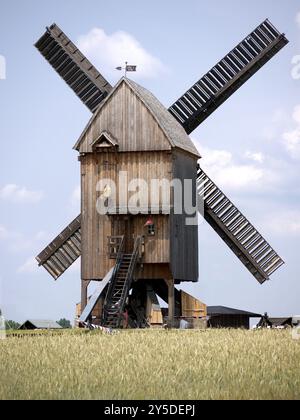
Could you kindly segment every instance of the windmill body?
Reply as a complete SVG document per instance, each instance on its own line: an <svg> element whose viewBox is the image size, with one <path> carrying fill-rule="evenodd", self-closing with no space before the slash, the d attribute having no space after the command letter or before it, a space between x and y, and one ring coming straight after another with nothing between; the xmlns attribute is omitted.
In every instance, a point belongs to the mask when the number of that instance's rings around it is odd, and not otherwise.
<svg viewBox="0 0 300 420"><path fill-rule="evenodd" d="M137 326L141 326L149 311L153 313L158 308L157 294L169 303L169 322L183 314L182 299L174 284L198 281L198 246L197 203L204 202L204 218L258 281L263 284L283 263L282 259L242 213L203 171L198 164L200 156L188 135L280 50L288 41L267 19L195 84L167 110L149 91L124 77L113 88L56 25L52 25L35 46L91 111L93 116L74 147L78 151L81 169L81 213L36 259L57 280L80 255L82 281L81 322L90 318L96 305L101 305L99 310L102 325L117 328L121 326L123 313L127 307L131 310ZM88 303L87 287L91 280L101 284ZM181 197L174 193L174 180L181 185ZM188 210L184 199L190 191L191 198ZM205 316L200 303L194 303L191 311L195 314L195 304Z"/></svg>
<svg viewBox="0 0 300 420"><path fill-rule="evenodd" d="M116 86L100 106L76 145L80 154L81 170L82 212L81 216L82 242L82 280L102 280L116 262L111 257L115 241L124 235L124 252L132 254L135 238L143 237L143 247L142 268L139 273L139 279L174 279L176 283L198 280L198 226L185 226L186 216L184 212L175 215L172 190L165 190L165 197L162 186L153 182L165 180L168 187L175 178L183 183L184 179L191 180L194 198L196 190L198 152L182 127L150 92L133 82L124 78ZM101 200L112 200L100 212ZM171 200L164 200L168 194ZM147 222L151 214L151 224ZM105 193L109 189L108 197Z"/></svg>

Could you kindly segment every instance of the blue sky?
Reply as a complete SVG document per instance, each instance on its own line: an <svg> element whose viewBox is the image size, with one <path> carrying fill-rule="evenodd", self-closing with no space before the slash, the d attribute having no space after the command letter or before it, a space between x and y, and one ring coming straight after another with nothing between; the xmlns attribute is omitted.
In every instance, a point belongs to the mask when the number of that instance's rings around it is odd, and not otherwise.
<svg viewBox="0 0 300 420"><path fill-rule="evenodd" d="M200 278L198 284L182 286L208 304L223 305L278 315L300 314L300 287L298 261L300 230L299 188L300 138L300 72L296 66L300 55L300 5L298 0L254 0L250 3L235 0L206 2L190 0L186 2L165 0L148 2L132 1L56 0L46 3L37 0L17 1L0 1L0 55L6 59L6 80L0 80L0 139L1 143L0 216L0 301L6 317L21 321L27 318L74 318L75 304L80 298L79 266L72 267L56 284L44 270L36 267L32 258L79 213L78 187L79 183L79 164L72 148L90 117L89 112L34 48L33 44L42 34L46 25L56 22L85 53L110 82L115 83L121 75L113 69L126 59L139 67L139 72L132 77L150 90L168 107L175 100L245 36L267 17L289 38L291 43L191 135L203 155L202 165L205 169L285 259L286 265L274 275L271 282L260 286L208 225L202 223L199 229L200 251Z"/></svg>

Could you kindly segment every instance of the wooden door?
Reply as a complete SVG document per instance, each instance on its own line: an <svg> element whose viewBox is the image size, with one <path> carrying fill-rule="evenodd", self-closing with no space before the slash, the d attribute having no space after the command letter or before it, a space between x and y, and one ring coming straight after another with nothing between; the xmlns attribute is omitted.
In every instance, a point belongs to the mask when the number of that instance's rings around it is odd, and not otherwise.
<svg viewBox="0 0 300 420"><path fill-rule="evenodd" d="M131 216L116 216L113 218L112 229L112 236L122 236L124 235L125 244L124 245L125 253L132 253L133 251L134 244L133 229L133 221Z"/></svg>

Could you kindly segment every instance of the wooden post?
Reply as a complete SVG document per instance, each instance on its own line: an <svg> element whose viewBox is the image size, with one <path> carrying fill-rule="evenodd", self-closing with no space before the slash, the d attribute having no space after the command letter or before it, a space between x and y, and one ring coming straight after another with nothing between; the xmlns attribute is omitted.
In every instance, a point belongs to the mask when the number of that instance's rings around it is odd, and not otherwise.
<svg viewBox="0 0 300 420"><path fill-rule="evenodd" d="M90 281L82 280L81 283L81 314L82 314L84 310L87 305L88 301L88 287L90 283Z"/></svg>
<svg viewBox="0 0 300 420"><path fill-rule="evenodd" d="M168 320L169 326L172 328L174 326L175 308L175 297L174 280L172 279L168 279L170 280L166 280L166 282L168 286Z"/></svg>

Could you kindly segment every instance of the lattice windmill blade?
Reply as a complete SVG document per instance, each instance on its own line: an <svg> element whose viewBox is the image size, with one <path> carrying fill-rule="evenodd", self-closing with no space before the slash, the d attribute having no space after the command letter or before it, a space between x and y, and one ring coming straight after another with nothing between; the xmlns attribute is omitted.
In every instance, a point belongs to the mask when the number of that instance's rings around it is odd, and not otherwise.
<svg viewBox="0 0 300 420"><path fill-rule="evenodd" d="M40 266L43 266L56 281L81 255L81 214L76 219L69 224L36 258Z"/></svg>
<svg viewBox="0 0 300 420"><path fill-rule="evenodd" d="M76 94L79 98L89 109L93 114L102 101L112 89L111 85L79 50L56 24L54 24L47 29L46 32L35 45L35 46L56 71L65 81Z"/></svg>
<svg viewBox="0 0 300 420"><path fill-rule="evenodd" d="M174 117L183 125L188 135L192 132L251 77L289 42L284 35L279 32L268 19L261 24L195 84L180 98L171 106L169 110Z"/></svg>
<svg viewBox="0 0 300 420"><path fill-rule="evenodd" d="M198 173L198 183L197 187L200 198L204 200L204 215L205 219L224 241L253 275L261 284L268 280L270 276L285 263L258 231L205 173L201 168Z"/></svg>

